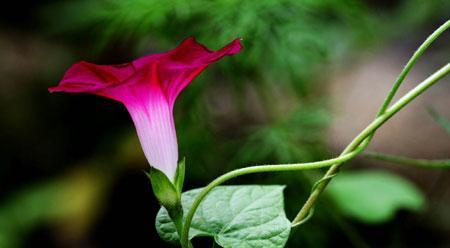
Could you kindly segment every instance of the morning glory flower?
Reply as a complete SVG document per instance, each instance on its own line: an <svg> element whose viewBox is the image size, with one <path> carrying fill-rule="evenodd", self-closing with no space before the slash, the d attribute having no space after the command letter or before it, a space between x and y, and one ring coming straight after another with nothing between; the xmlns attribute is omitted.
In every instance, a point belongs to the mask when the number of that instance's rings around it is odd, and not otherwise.
<svg viewBox="0 0 450 248"><path fill-rule="evenodd" d="M146 55L128 63L117 65L98 65L82 61L70 66L57 86L49 88L51 92L89 93L109 98L123 103L130 114L135 126L143 151L150 165L164 173L170 180L174 179L178 161L178 148L173 115L173 108L176 98L185 87L210 64L215 62L227 55L233 55L239 52L242 47L240 39L236 39L218 51L212 51L196 41L192 36L183 41L177 48L163 53Z"/></svg>

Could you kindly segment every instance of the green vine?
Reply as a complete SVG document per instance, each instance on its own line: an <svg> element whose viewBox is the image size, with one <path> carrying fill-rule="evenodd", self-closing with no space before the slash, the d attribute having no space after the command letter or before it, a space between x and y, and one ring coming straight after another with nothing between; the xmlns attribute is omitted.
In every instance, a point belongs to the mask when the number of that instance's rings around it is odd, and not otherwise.
<svg viewBox="0 0 450 248"><path fill-rule="evenodd" d="M340 156L335 158L316 162L273 165L252 166L234 170L220 176L207 185L199 194L193 203L187 214L182 228L180 240L183 248L189 248L189 230L195 213L201 202L213 188L233 178L247 174L267 172L273 172L314 169L326 167L330 167L326 174L315 184L311 193L307 200L297 215L292 222L292 226L297 226L305 222L312 214L313 206L332 178L339 172L340 166L360 153L368 146L376 130L418 96L445 76L450 73L450 63L447 64L426 79L417 86L402 97L390 107L389 106L404 79L418 59L437 37L450 27L450 20L449 20L432 33L416 51L406 65L400 74L382 105L376 117L364 130L360 132L344 150ZM419 165L411 163L402 163L404 164ZM401 161L405 162L407 160L403 159ZM427 166L430 167L439 167L437 166ZM381 159L382 155L377 157ZM412 162L411 159L407 162Z"/></svg>
<svg viewBox="0 0 450 248"><path fill-rule="evenodd" d="M367 158L379 160L397 164L414 166L426 168L450 168L450 159L438 160L418 159L414 159L406 157L394 155L380 153L372 152L366 152L362 154L362 155Z"/></svg>

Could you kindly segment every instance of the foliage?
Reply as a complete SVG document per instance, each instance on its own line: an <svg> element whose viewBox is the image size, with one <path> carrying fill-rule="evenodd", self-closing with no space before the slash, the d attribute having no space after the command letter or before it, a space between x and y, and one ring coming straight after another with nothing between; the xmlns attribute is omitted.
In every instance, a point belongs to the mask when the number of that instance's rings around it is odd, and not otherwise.
<svg viewBox="0 0 450 248"><path fill-rule="evenodd" d="M428 111L435 121L449 134L450 134L450 121L448 120L443 116L437 112L434 108L430 107L429 106Z"/></svg>
<svg viewBox="0 0 450 248"><path fill-rule="evenodd" d="M79 0L56 6L58 11L49 10L51 18L60 17L61 22L49 22L56 30L63 31L89 30L94 33L99 44L105 45L113 41L127 42L128 45L145 42L162 47L174 46L173 42L184 38L188 35L194 35L207 44L223 44L234 37L242 37L246 46L246 55L235 61L239 67L258 74L260 79L267 78L275 79L280 77L298 79L298 76L309 76L314 68L326 59L346 51L357 43L373 39L375 21L371 13L359 0L323 0L319 1L269 0L254 1L220 0L211 1L201 0L188 1L180 0L165 2L154 0L141 0L121 1L115 0L93 1ZM281 80L287 84L290 80Z"/></svg>
<svg viewBox="0 0 450 248"><path fill-rule="evenodd" d="M403 178L387 172L377 171L364 171L362 172L350 172L340 173L331 183L327 191L338 207L345 215L352 217L360 221L373 224L385 222L391 219L398 209L418 210L422 208L425 202L423 194L411 183Z"/></svg>
<svg viewBox="0 0 450 248"><path fill-rule="evenodd" d="M236 160L242 163L251 163L257 161L263 162L268 159L283 163L297 161L312 161L320 152L324 150L325 145L321 141L325 139L323 129L326 128L330 121L330 117L324 109L317 106L301 106L294 110L291 115L277 122L261 127L256 127L251 129L249 137L238 153Z"/></svg>
<svg viewBox="0 0 450 248"><path fill-rule="evenodd" d="M44 183L36 184L10 197L7 202L3 202L0 208L0 247L5 248L12 248L21 247L21 243L26 235L32 228L45 223L70 223L69 229L75 234L85 231L93 219L108 181L102 174L90 169L82 168L76 172Z"/></svg>
<svg viewBox="0 0 450 248"><path fill-rule="evenodd" d="M428 1L416 0L405 0L400 2L400 6L394 11L392 20L386 20L386 24L394 22L396 27L403 30L403 31L410 32L417 28L417 26L429 23L435 21L441 21L447 18L450 8L450 2L446 0L432 0Z"/></svg>
<svg viewBox="0 0 450 248"><path fill-rule="evenodd" d="M283 193L283 186L267 186L248 185L244 186L220 186L214 189L211 193L201 204L194 217L190 231L190 238L198 236L208 236L213 237L216 242L223 247L249 248L254 247L266 247L270 248L283 247L289 236L291 225L284 212ZM167 212L163 207L157 214L156 223L157 230L163 240L173 243L178 243L178 235L176 229ZM201 189L195 189L183 193L182 198L182 205L186 213Z"/></svg>

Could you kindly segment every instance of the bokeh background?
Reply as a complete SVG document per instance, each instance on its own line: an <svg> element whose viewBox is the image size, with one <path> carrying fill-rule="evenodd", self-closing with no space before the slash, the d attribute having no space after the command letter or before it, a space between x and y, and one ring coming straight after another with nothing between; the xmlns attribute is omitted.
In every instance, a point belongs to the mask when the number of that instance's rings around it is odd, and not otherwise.
<svg viewBox="0 0 450 248"><path fill-rule="evenodd" d="M181 156L187 159L186 189L201 187L224 172L247 165L318 160L336 156L351 139L370 122L402 67L426 36L450 17L450 2L445 0L399 0L387 1L365 0L269 0L250 1L230 0L170 0L82 0L60 1L45 0L26 3L17 1L1 7L0 23L0 247L169 247L156 236L154 218L159 207L152 194L149 182L143 171L148 169L130 118L124 107L116 102L90 95L48 94L47 87L55 85L69 66L80 59L105 64L123 63L144 54L169 50L191 35L215 50L236 37L242 37L245 48L240 54L225 59L210 67L181 94L175 106L175 116ZM359 158L348 163L319 203L314 218L293 232L286 247L450 247L450 171L410 168ZM448 77L431 89L379 130L369 150L422 158L450 158L450 84ZM320 171L250 175L237 179L231 183L286 184L286 209L289 219L300 209ZM449 60L450 38L448 32L434 43L410 74L400 93L405 92ZM211 239L198 240L200 247L211 247Z"/></svg>

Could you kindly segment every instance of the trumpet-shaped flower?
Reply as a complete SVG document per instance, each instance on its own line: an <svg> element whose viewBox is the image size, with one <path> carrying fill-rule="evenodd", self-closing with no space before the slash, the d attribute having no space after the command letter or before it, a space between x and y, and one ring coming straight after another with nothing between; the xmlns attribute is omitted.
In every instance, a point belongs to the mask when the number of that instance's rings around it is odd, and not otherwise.
<svg viewBox="0 0 450 248"><path fill-rule="evenodd" d="M210 64L227 55L232 55L238 53L242 47L240 39L236 39L220 50L212 51L197 42L194 38L190 37L185 40L176 48L164 53L147 55L128 63L117 65L98 65L82 61L71 66L66 72L58 86L49 88L50 92L90 93L116 100L123 103L129 112L135 125L140 142L145 155L150 165L165 173L168 178L173 180L178 161L178 148L173 115L174 102L181 91Z"/></svg>

